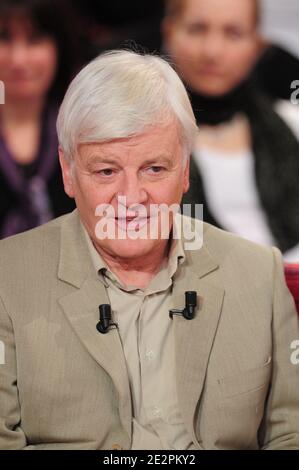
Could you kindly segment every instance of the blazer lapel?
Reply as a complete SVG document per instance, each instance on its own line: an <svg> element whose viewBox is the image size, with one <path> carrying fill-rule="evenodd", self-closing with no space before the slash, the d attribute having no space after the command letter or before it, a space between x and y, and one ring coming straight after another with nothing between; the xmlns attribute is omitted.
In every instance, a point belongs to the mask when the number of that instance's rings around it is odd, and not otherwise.
<svg viewBox="0 0 299 470"><path fill-rule="evenodd" d="M131 434L131 410L130 389L125 360L121 343L117 329L112 329L106 334L101 334L96 330L96 325L99 320L99 305L109 303L105 288L98 278L91 260L77 212L76 210L63 224L61 238L61 251L58 277L63 281L74 286L70 293L59 299L59 303L71 326L86 349L94 359L110 376L118 392L120 416L123 425L130 437Z"/></svg>
<svg viewBox="0 0 299 470"><path fill-rule="evenodd" d="M172 308L183 308L185 304L185 291L198 291L198 306L195 318L189 321L179 316L174 316L174 328L177 386L178 397L180 408L188 430L192 436L195 443L201 448L201 443L197 440L194 427L194 415L202 392L209 358L220 316L224 294L224 290L208 282L208 275L218 268L206 248L202 248L194 253L189 252L182 271L177 279L175 279L173 293L171 301Z"/></svg>

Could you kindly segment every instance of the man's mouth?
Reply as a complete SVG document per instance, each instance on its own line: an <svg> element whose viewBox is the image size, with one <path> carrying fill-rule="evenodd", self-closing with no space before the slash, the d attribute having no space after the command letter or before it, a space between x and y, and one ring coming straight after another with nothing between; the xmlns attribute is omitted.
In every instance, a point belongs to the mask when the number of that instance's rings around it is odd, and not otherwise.
<svg viewBox="0 0 299 470"><path fill-rule="evenodd" d="M123 230L128 231L136 231L140 230L149 222L150 218L151 217L144 217L130 216L125 218L117 217L115 218L116 224Z"/></svg>

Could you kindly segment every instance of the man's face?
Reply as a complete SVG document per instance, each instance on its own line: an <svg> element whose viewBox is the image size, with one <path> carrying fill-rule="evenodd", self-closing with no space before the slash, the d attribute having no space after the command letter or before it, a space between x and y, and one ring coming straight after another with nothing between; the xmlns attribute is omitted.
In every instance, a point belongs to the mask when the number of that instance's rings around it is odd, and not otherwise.
<svg viewBox="0 0 299 470"><path fill-rule="evenodd" d="M136 232L142 227L147 230L151 220L149 216L151 205L159 205L163 203L169 206L180 203L184 192L189 189L189 163L184 164L182 147L179 136L177 125L173 123L163 127L153 127L148 131L136 137L118 139L103 143L81 144L78 150L73 168L66 160L61 152L60 157L66 193L75 200L82 221L95 245L110 256L125 259L139 258L150 253L162 243L160 232L158 238L152 239L148 236L144 239L132 239L129 235L132 230ZM121 237L114 239L107 239L99 240L94 233L99 219L95 214L97 206L104 204L112 206L115 212L115 216L112 220L116 234L120 233ZM125 209L130 209L125 220L119 210L119 196L126 197ZM141 214L134 211L134 206L143 205L146 209L147 217L141 216L136 222L136 215Z"/></svg>
<svg viewBox="0 0 299 470"><path fill-rule="evenodd" d="M209 96L220 96L229 92L241 83L250 72L258 57L261 47L261 41L257 33L255 4L253 0L186 0L180 16L176 20L165 22L165 44L173 58L179 72L184 81L196 92Z"/></svg>

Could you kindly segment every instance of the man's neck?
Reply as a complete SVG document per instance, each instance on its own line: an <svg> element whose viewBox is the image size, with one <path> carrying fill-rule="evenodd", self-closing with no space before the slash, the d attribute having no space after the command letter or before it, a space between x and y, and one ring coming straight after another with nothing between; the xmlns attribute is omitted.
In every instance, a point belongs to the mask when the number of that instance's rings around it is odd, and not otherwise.
<svg viewBox="0 0 299 470"><path fill-rule="evenodd" d="M154 254L151 253L140 258L133 259L131 258L126 259L113 257L108 253L98 247L95 247L104 261L110 269L125 286L134 286L141 289L145 289L160 270L163 264L167 261L169 250L169 240L162 240L161 245L156 248Z"/></svg>

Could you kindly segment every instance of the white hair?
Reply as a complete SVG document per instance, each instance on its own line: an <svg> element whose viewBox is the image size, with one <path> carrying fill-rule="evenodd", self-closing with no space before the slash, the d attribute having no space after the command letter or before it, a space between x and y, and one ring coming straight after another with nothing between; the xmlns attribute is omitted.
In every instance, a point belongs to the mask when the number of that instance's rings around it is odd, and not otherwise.
<svg viewBox="0 0 299 470"><path fill-rule="evenodd" d="M156 125L166 125L171 121L177 121L179 128L184 153L189 156L192 150L197 132L196 122L188 96L183 83L170 65L164 59L150 55L143 55L133 52L116 50L102 54L82 69L69 86L60 108L57 123L57 128L59 144L67 160L72 160L77 150L78 145L85 143L103 142L119 138L125 138L143 133L148 127Z"/></svg>

